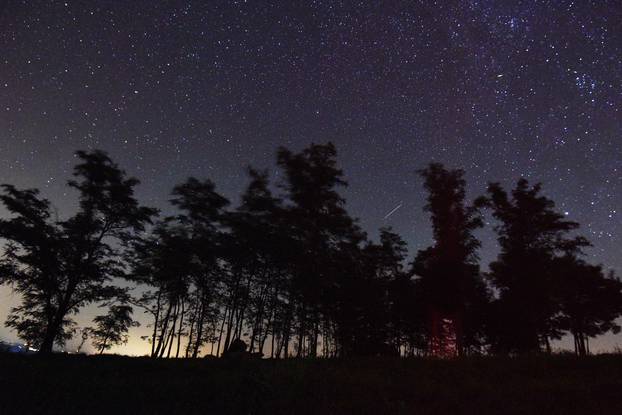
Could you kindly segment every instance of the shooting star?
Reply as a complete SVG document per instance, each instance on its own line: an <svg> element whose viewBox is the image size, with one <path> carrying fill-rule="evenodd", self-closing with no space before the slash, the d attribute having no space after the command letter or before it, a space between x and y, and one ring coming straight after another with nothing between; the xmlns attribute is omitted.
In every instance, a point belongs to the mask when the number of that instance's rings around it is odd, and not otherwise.
<svg viewBox="0 0 622 415"><path fill-rule="evenodd" d="M391 215L401 208L403 204L403 202L400 202L398 205L385 215L383 220L384 220L388 219Z"/></svg>

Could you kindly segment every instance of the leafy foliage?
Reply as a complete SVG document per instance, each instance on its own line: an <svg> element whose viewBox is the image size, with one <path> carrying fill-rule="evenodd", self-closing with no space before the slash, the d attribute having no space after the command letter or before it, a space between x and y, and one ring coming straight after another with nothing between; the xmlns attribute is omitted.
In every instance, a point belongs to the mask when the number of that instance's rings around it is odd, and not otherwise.
<svg viewBox="0 0 622 415"><path fill-rule="evenodd" d="M20 190L5 184L0 199L13 217L0 220L0 237L9 242L1 263L2 282L11 284L22 297L22 303L11 311L6 325L17 330L20 336L46 353L51 351L54 343L61 345L73 334L73 321L70 316L78 312L83 306L124 294L122 290L110 283L116 278L125 277L120 249L148 224L155 211L139 205L133 193L138 180L125 178L125 173L102 151L76 153L80 162L74 169L74 179L68 184L79 193L79 207L76 213L67 220L52 219L50 202L40 198L36 190Z"/></svg>
<svg viewBox="0 0 622 415"><path fill-rule="evenodd" d="M136 327L140 324L132 319L132 307L128 305L122 304L120 305L111 305L107 314L98 316L93 319L95 325L89 333L92 340L93 345L100 354L116 345L128 343L128 331L130 327Z"/></svg>
<svg viewBox="0 0 622 415"><path fill-rule="evenodd" d="M550 349L550 341L571 333L577 354L589 354L589 338L620 329L615 320L622 315L622 283L612 275L580 258L589 241L575 233L579 225L556 212L554 202L542 195L541 187L521 179L509 194L497 182L489 185L487 194L468 204L464 172L433 163L419 171L427 196L424 210L430 215L434 240L429 247L419 250L410 268L404 266L409 254L405 241L390 228L381 228L377 242L369 239L349 212L340 192L347 184L338 166L336 148L331 144L313 144L297 153L280 147L275 158L281 180L272 184L267 172L248 167L249 184L234 208L209 179L190 178L173 189L170 202L177 214L151 222L157 211L141 206L133 194L138 181L128 177L103 151L77 152L79 162L68 185L79 194L78 210L66 220L55 216L50 202L31 189L22 190L3 184L0 200L12 216L0 220L0 236L6 243L0 265L0 283L11 285L23 300L9 314L6 324L30 344L46 352L70 339L76 330L72 316L93 302L110 306L107 314L95 318L95 327L82 329L83 343L89 335L100 353L127 340L128 329L133 326L132 307L140 308L149 318L151 357L197 357L203 354L220 356L235 344L248 344L248 353L278 358L303 357L402 356L495 353L532 353ZM476 231L483 227L482 209L491 209L501 251L484 279L480 269ZM133 282L135 291L118 286L119 278Z"/></svg>

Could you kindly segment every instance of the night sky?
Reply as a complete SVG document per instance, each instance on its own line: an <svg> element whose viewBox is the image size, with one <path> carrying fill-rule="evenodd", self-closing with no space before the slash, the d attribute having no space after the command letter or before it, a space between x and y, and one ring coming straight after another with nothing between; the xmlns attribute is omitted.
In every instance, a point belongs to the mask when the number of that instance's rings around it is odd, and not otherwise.
<svg viewBox="0 0 622 415"><path fill-rule="evenodd" d="M282 145L298 150L313 142L335 142L349 187L344 193L349 209L373 238L380 226L391 226L409 242L411 255L431 242L429 220L422 210L424 194L415 170L434 160L466 170L470 197L483 193L488 181L500 181L509 186L521 176L543 183L545 192L569 218L582 223L582 231L594 244L589 260L622 272L622 3L618 1L369 1L365 2L297 1L31 1L0 0L0 181L23 187L39 187L66 216L75 204L75 195L65 189L78 149L104 149L131 174L143 181L138 193L143 203L166 209L170 189L190 175L213 179L220 191L236 203L247 182L245 165L269 168L276 182L275 149ZM490 229L482 232L482 267L496 256L496 243ZM0 320L13 299L5 288L0 293ZM147 343L134 338L124 352L143 353ZM620 335L600 339L600 346L610 348L622 343ZM0 327L0 338L12 336Z"/></svg>

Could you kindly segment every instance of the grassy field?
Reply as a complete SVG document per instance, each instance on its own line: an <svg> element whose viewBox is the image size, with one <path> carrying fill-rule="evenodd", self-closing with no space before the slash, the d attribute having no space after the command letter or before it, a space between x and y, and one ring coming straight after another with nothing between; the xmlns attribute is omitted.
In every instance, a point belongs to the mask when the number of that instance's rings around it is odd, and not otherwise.
<svg viewBox="0 0 622 415"><path fill-rule="evenodd" d="M66 356L40 357L0 354L0 414L196 414L505 414L622 414L622 355L610 355L578 359L571 356L538 357L510 359L486 358L445 361L418 359L296 360L280 361L170 360L155 361L145 358Z"/></svg>

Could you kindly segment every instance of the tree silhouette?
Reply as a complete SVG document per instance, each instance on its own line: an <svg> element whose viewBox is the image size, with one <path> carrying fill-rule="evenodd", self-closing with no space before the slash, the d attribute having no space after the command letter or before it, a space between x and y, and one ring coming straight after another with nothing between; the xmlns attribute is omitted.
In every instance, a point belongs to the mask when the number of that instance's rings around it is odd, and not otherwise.
<svg viewBox="0 0 622 415"><path fill-rule="evenodd" d="M589 354L589 338L621 329L615 320L622 315L622 283L611 273L606 276L602 266L588 264L581 256L589 241L573 233L579 226L556 211L553 201L541 195L541 187L521 179L509 194L497 183L490 184L486 195L471 205L466 202L464 172L433 163L420 171L427 194L425 210L431 216L434 244L418 252L409 270L404 269L408 246L391 228L380 229L378 242L370 241L347 211L339 189L346 186L333 144L313 144L297 153L280 147L276 161L283 174L277 186L283 193L275 196L267 172L248 168L249 182L238 206L229 210L229 201L217 192L213 181L190 178L173 189L171 202L178 213L160 220L143 233L156 211L140 206L133 193L138 181L128 177L103 151L77 152L79 162L68 185L79 193L79 208L66 220L55 216L50 202L33 189L22 190L3 184L0 200L11 215L0 221L0 236L6 243L0 265L0 283L11 285L22 301L10 311L5 324L31 345L46 353L69 340L76 330L72 316L93 302L110 308L107 314L94 318L95 328L82 329L82 345L89 335L100 353L127 340L133 306L141 308L150 318L151 357L197 357L202 353L221 356L235 345L247 344L249 353L277 358L400 355L456 356L489 351L496 353L526 353L552 349L549 342L569 333L573 336L577 355ZM491 209L501 250L485 281L480 274L476 230L483 226L480 208ZM119 277L136 283L135 295L118 284Z"/></svg>
<svg viewBox="0 0 622 415"><path fill-rule="evenodd" d="M277 327L277 321L287 320L284 314L289 306L288 297L288 283L287 262L289 246L287 231L284 227L282 201L274 196L269 188L268 173L249 168L248 173L251 180L242 197L242 204L227 216L226 223L230 230L228 240L228 259L232 265L234 285L230 291L233 295L229 304L229 314L238 316L232 323L236 339L240 338L244 328L249 332L249 352L254 352L256 348L262 353L269 335L273 336L271 356L275 357L276 339L286 339L289 335L283 332L290 329L282 325Z"/></svg>
<svg viewBox="0 0 622 415"><path fill-rule="evenodd" d="M57 290L68 278L64 273L64 264L67 253L61 225L52 221L50 201L40 198L37 190L19 190L10 185L3 185L2 203L14 217L0 220L0 236L7 241L0 269L0 282L9 284L21 297L21 304L12 308L6 322L6 326L15 329L20 337L33 346L40 347L44 339L52 337L55 342L61 345L72 336L74 322L59 310L65 296Z"/></svg>
<svg viewBox="0 0 622 415"><path fill-rule="evenodd" d="M336 149L332 143L324 145L313 144L299 153L295 154L281 147L277 154L277 164L284 170L286 179L282 186L286 193L285 197L289 204L285 214L296 251L293 261L292 276L292 299L296 308L297 336L296 355L316 356L318 348L318 340L322 331L324 340L329 340L334 332L336 319L345 315L344 311L335 306L338 301L337 296L344 293L338 286L345 284L348 278L354 278L353 274L337 269L334 265L339 252L341 261L350 257L349 253L355 251L363 237L354 220L349 216L344 207L345 201L337 191L338 187L346 186L336 162ZM342 296L340 300L348 300Z"/></svg>
<svg viewBox="0 0 622 415"><path fill-rule="evenodd" d="M143 238L134 243L132 255L132 280L146 287L138 299L133 300L133 304L143 309L153 317L153 328L151 338L151 357L161 357L171 350L175 337L180 341L179 331L183 326L183 318L184 302L188 299L192 275L197 272L197 265L193 262L194 254L194 246L191 242L187 230L171 221L164 221L157 224L149 238Z"/></svg>
<svg viewBox="0 0 622 415"><path fill-rule="evenodd" d="M620 327L615 320L622 315L622 283L612 274L605 276L601 267L588 264L574 255L565 255L556 259L554 269L555 277L556 297L560 303L561 318L559 318L561 328L570 332L574 339L575 352L580 355L585 355L589 353L589 338L604 334L610 331L616 333L620 333Z"/></svg>
<svg viewBox="0 0 622 415"><path fill-rule="evenodd" d="M480 278L477 251L480 244L472 232L484 225L477 207L465 205L465 187L464 172L460 170L448 170L441 164L433 163L419 172L424 179L424 186L428 193L426 209L431 215L434 240L434 245L426 249L419 251L413 265L413 271L417 275L416 288L419 292L420 304L424 309L421 313L426 316L429 343L432 353L437 354L457 353L462 354L472 349L479 349L483 342L483 309L487 302L488 294L485 285ZM450 331L455 338L455 345L448 344L447 334L440 333L444 324L451 325Z"/></svg>
<svg viewBox="0 0 622 415"><path fill-rule="evenodd" d="M76 214L64 221L51 219L50 202L39 198L35 190L18 190L11 186L3 186L2 202L14 216L10 219L0 221L0 236L10 242L2 263L2 281L12 284L22 296L22 304L13 309L7 321L8 326L16 329L21 336L39 347L42 353L50 353L54 343L63 344L72 334L73 320L69 317L87 304L108 299L123 292L109 282L116 278L125 276L120 250L149 222L155 211L140 205L134 197L134 189L139 180L125 177L125 173L102 151L80 152L76 153L80 163L74 167L74 178L68 185L79 192L79 206Z"/></svg>
<svg viewBox="0 0 622 415"><path fill-rule="evenodd" d="M132 319L132 306L122 304L120 305L111 305L107 314L98 316L93 319L95 325L89 333L92 339L92 343L95 348L100 354L116 345L128 343L128 331L130 327L136 327L140 324Z"/></svg>
<svg viewBox="0 0 622 415"><path fill-rule="evenodd" d="M357 306L352 309L357 316L356 322L353 326L352 344L350 354L361 355L399 355L407 337L408 323L409 316L400 309L402 296L412 294L410 287L400 287L404 292L398 293L394 290L406 276L402 266L407 254L405 242L389 228L381 228L380 233L380 244L368 242L360 252L359 264L352 275L360 274L359 278L352 278L352 287L343 294L346 299L352 297ZM413 301L412 296L405 301Z"/></svg>
<svg viewBox="0 0 622 415"><path fill-rule="evenodd" d="M228 200L216 192L213 182L191 178L174 188L171 203L180 209L180 213L159 223L149 237L141 239L134 244L132 259L134 281L151 287L134 302L153 317L153 329L151 337L151 356L156 357L170 357L176 340L174 356L180 357L182 337L187 336L185 356L197 357L202 346L213 339L220 306L220 291L223 284L222 243L221 223Z"/></svg>
<svg viewBox="0 0 622 415"><path fill-rule="evenodd" d="M76 350L76 353L81 353L83 347L86 342L90 336L92 332L93 329L90 327L81 327L83 328L77 330L80 334L80 342Z"/></svg>
<svg viewBox="0 0 622 415"><path fill-rule="evenodd" d="M209 180L200 181L194 178L190 178L184 183L175 187L171 203L182 211L177 217L178 222L186 228L189 234L193 258L192 262L198 267L192 278L194 307L191 311L190 320L192 324L190 328L191 338L189 344L192 350L192 356L197 357L200 349L205 343L213 339L216 334L216 321L221 310L222 292L227 281L227 268L221 259L225 256L223 245L224 234L223 223L227 214L225 208L231 203L216 191L214 183Z"/></svg>
<svg viewBox="0 0 622 415"><path fill-rule="evenodd" d="M388 344L391 345L393 354L402 355L412 355L418 349L424 349L421 335L423 331L422 325L423 317L417 313L417 301L414 282L412 278L412 273L405 271L404 266L408 251L406 242L390 228L381 228L380 233L379 256L376 260L376 265L386 284L387 308L388 317L387 326Z"/></svg>
<svg viewBox="0 0 622 415"><path fill-rule="evenodd" d="M565 220L564 215L556 212L554 202L541 194L541 184L530 187L526 179L520 179L510 195L496 182L488 186L488 197L480 198L479 205L490 207L499 224L495 226L501 251L497 260L490 265L490 278L500 297L492 305L492 320L493 349L498 351L524 353L550 349L550 340L560 338L562 334L560 323L558 319L559 309L554 275L555 259L559 255L576 253L589 244L585 238L568 234L580 226L575 222Z"/></svg>

